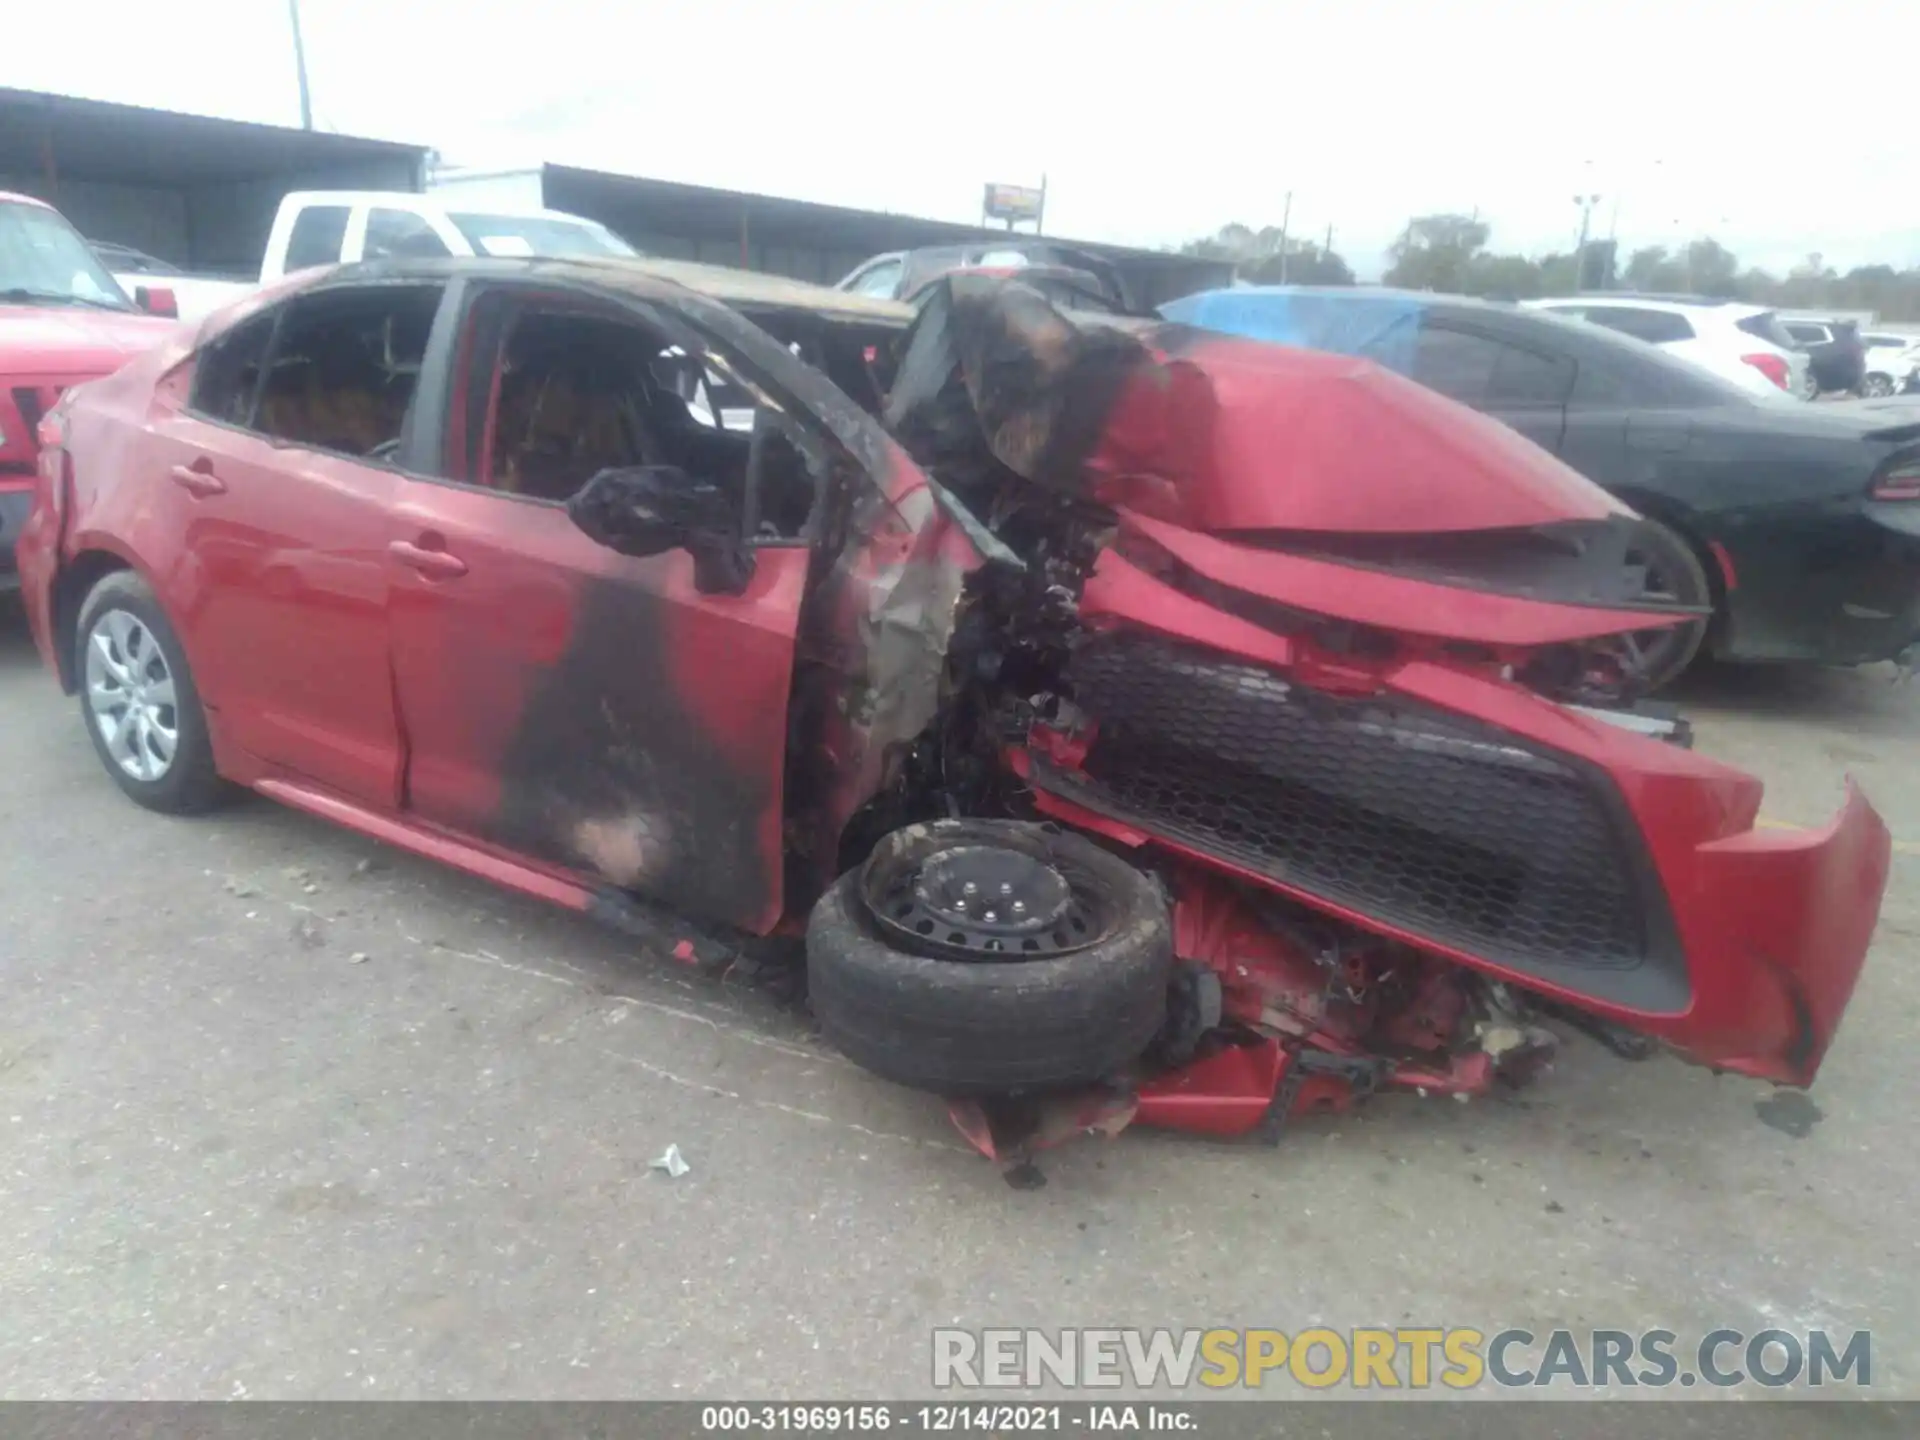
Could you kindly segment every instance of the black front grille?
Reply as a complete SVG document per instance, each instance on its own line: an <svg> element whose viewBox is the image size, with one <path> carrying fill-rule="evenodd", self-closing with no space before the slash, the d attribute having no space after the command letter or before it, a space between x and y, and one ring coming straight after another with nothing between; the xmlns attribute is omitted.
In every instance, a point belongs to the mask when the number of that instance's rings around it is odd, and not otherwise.
<svg viewBox="0 0 1920 1440"><path fill-rule="evenodd" d="M1070 670L1075 698L1100 724L1083 776L1044 770L1037 782L1098 810L1141 823L1164 837L1443 944L1532 970L1623 970L1641 965L1658 944L1637 843L1604 775L1488 727L1401 701L1339 699L1289 683L1275 672L1142 636L1100 637L1077 652Z"/></svg>

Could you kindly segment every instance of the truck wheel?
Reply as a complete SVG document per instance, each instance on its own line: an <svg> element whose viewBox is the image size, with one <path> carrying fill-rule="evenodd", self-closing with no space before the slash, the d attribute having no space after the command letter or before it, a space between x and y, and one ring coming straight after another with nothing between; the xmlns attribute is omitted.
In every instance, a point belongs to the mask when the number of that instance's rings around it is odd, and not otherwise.
<svg viewBox="0 0 1920 1440"><path fill-rule="evenodd" d="M149 809L184 815L209 809L227 795L227 786L216 771L205 718L180 640L147 583L133 571L123 570L107 574L89 591L78 616L74 661L82 716L96 752L111 777L130 798Z"/></svg>
<svg viewBox="0 0 1920 1440"><path fill-rule="evenodd" d="M1081 836L1034 824L956 819L906 827L885 837L865 864L843 876L814 907L806 937L811 1007L828 1038L855 1063L897 1083L954 1097L1086 1084L1112 1076L1144 1053L1164 1022L1172 963L1171 923L1166 902L1155 880Z"/></svg>

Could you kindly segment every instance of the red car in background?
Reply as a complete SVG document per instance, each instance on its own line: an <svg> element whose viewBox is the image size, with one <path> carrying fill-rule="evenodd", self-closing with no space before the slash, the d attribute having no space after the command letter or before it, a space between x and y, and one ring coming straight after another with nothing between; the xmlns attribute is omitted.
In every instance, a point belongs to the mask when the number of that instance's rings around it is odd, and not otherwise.
<svg viewBox="0 0 1920 1440"><path fill-rule="evenodd" d="M1638 703L1626 634L1686 618L1612 591L1635 517L1513 431L1363 361L1058 310L1019 283L951 276L918 309L766 277L657 261L387 261L287 281L71 396L52 411L21 560L33 633L116 784L152 809L204 809L233 783L629 929L682 961L722 963L804 934L810 1001L829 1040L877 1074L953 1097L963 1130L995 1155L1132 1118L1220 1133L1277 1132L1292 1114L1391 1087L1467 1094L1538 1069L1561 1016L1636 1054L1661 1041L1693 1061L1795 1085L1812 1081L1863 964L1888 872L1889 833L1859 794L1817 832L1756 831L1760 782L1690 751L1683 722ZM1329 534L1425 546L1419 572L1324 554ZM753 409L739 430L685 398L716 375Z"/></svg>
<svg viewBox="0 0 1920 1440"><path fill-rule="evenodd" d="M28 197L0 192L0 593L18 588L13 556L15 541L29 511L38 451L36 432L39 420L69 386L110 373L131 356L161 341L171 324L138 311L84 241L52 207Z"/></svg>

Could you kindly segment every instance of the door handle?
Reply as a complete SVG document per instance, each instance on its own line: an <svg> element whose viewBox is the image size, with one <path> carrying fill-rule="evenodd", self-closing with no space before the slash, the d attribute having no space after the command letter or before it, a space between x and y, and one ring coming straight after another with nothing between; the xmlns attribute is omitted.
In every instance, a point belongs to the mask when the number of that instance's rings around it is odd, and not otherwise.
<svg viewBox="0 0 1920 1440"><path fill-rule="evenodd" d="M464 561L444 550L426 548L407 541L392 541L389 546L390 553L402 563L431 578L453 578L464 575L468 568Z"/></svg>
<svg viewBox="0 0 1920 1440"><path fill-rule="evenodd" d="M213 473L205 460L191 465L179 464L170 467L169 479L198 498L225 493L227 489L226 483Z"/></svg>

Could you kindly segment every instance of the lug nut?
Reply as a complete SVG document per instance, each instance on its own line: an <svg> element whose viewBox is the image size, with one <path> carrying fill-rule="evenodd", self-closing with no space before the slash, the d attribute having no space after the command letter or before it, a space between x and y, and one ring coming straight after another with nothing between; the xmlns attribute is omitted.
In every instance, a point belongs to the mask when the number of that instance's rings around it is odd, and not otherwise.
<svg viewBox="0 0 1920 1440"><path fill-rule="evenodd" d="M971 896L977 893L978 887L976 883L971 881L966 881L963 886L963 894Z"/></svg>
<svg viewBox="0 0 1920 1440"><path fill-rule="evenodd" d="M984 919L988 922L994 922L997 918L996 913L992 910L987 910L984 914Z"/></svg>
<svg viewBox="0 0 1920 1440"><path fill-rule="evenodd" d="M1012 893L1012 885L1008 882L1002 882L999 888L1001 896L1010 896Z"/></svg>
<svg viewBox="0 0 1920 1440"><path fill-rule="evenodd" d="M1023 901L1015 900L1012 904L1011 909L1016 915L1023 914L1026 908Z"/></svg>

